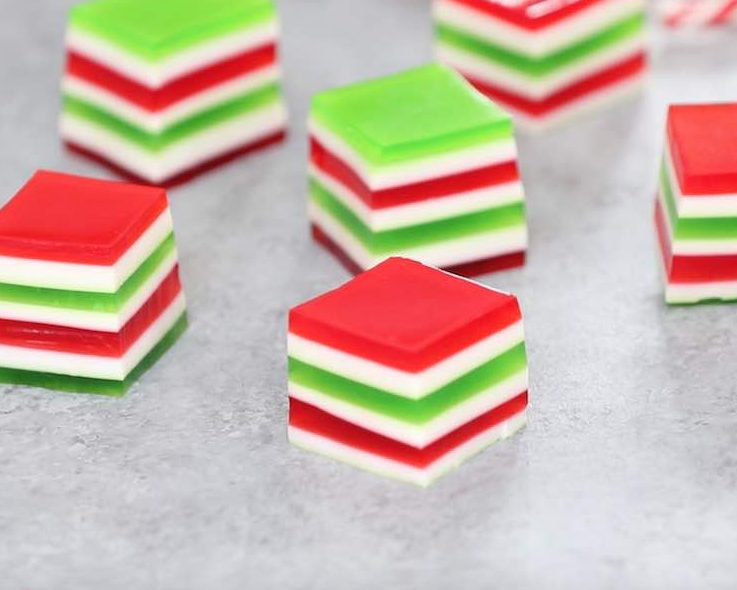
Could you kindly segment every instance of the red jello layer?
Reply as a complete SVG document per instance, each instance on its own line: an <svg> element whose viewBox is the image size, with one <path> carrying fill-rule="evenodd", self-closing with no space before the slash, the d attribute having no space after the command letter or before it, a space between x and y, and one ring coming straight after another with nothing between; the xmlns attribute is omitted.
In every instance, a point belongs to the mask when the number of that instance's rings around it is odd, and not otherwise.
<svg viewBox="0 0 737 590"><path fill-rule="evenodd" d="M371 190L357 173L344 161L326 148L316 138L310 137L310 161L321 171L347 187L371 208L378 209L433 199L459 193L491 187L519 180L519 172L515 161L504 162L469 171L406 185L379 190Z"/></svg>
<svg viewBox="0 0 737 590"><path fill-rule="evenodd" d="M67 57L67 73L104 89L142 108L154 113L216 86L276 63L276 47L273 43L258 48L244 52L190 73L171 81L159 88L151 88L127 77L83 55L70 51Z"/></svg>
<svg viewBox="0 0 737 590"><path fill-rule="evenodd" d="M565 20L605 0L461 0L452 0L456 3L481 12L491 17L503 20L518 27L532 31L538 30Z"/></svg>
<svg viewBox="0 0 737 590"><path fill-rule="evenodd" d="M42 170L35 173L13 198L0 209L0 255L46 261L109 266L115 263L168 207L166 192L159 188L89 178Z"/></svg>
<svg viewBox="0 0 737 590"><path fill-rule="evenodd" d="M317 242L333 255L347 271L354 275L359 274L365 270L360 266L339 246L326 234L316 224L312 223L310 227L313 239Z"/></svg>
<svg viewBox="0 0 737 590"><path fill-rule="evenodd" d="M474 277L482 275L520 267L525 265L526 254L524 251L520 251L486 258L461 264L445 267L444 270L465 277Z"/></svg>
<svg viewBox="0 0 737 590"><path fill-rule="evenodd" d="M289 425L350 447L417 468L425 468L460 446L488 430L523 412L527 406L529 394L525 391L511 400L481 415L423 448L417 448L378 434L340 419L317 408L296 399L290 397Z"/></svg>
<svg viewBox="0 0 737 590"><path fill-rule="evenodd" d="M119 332L115 333L28 322L0 319L0 344L35 349L110 357L120 357L127 351L173 301L182 290L178 274L178 266L175 266L151 296Z"/></svg>
<svg viewBox="0 0 737 590"><path fill-rule="evenodd" d="M710 282L737 281L737 254L723 255L673 255L667 226L661 204L657 199L655 210L655 222L659 245L664 262L669 284L684 284Z"/></svg>
<svg viewBox="0 0 737 590"><path fill-rule="evenodd" d="M682 193L691 196L730 194L737 194L737 103L671 105L668 112L668 141L675 171Z"/></svg>
<svg viewBox="0 0 737 590"><path fill-rule="evenodd" d="M523 114L533 117L544 117L590 94L625 80L641 73L646 65L646 56L643 52L576 82L540 100L534 100L489 83L485 81L481 81L462 72L465 77L480 91L492 99L500 102Z"/></svg>
<svg viewBox="0 0 737 590"><path fill-rule="evenodd" d="M183 184L226 163L284 140L286 136L286 131L280 131L268 135L222 154L215 156L155 184L163 187L170 188ZM137 182L147 183L151 181L91 150L69 141L64 142L67 149L106 167L119 176Z"/></svg>
<svg viewBox="0 0 737 590"><path fill-rule="evenodd" d="M405 259L391 258L335 290L291 310L289 318L289 331L299 336L348 353L408 372L419 372L520 320L521 315L517 299L509 294L495 291ZM411 264L418 268L400 266L401 261Z"/></svg>

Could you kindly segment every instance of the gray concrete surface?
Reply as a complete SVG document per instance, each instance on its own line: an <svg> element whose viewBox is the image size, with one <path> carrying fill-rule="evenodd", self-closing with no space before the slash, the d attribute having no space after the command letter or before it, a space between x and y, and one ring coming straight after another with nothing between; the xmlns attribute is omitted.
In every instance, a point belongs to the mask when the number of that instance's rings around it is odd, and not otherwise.
<svg viewBox="0 0 737 590"><path fill-rule="evenodd" d="M522 434L487 451L427 491L384 480L289 447L285 439L285 314L289 307L345 280L347 275L309 240L305 222L304 121L309 95L320 89L422 63L431 57L427 0L282 0L285 68L293 125L287 144L234 164L171 194L192 327L176 348L121 401L8 387L0 395L0 588L21 590L271 589L455 588L574 589L737 588L737 306L666 309L662 302L650 213L666 102L737 97L737 36L717 35L704 44L658 44L652 83L645 97L546 136L521 138L521 161L529 198L530 262L523 270L484 277L484 282L519 294L525 310L531 372L531 423ZM68 0L5 1L0 27L0 196L8 198L38 166L104 176L100 169L61 152L55 131L62 36Z"/></svg>

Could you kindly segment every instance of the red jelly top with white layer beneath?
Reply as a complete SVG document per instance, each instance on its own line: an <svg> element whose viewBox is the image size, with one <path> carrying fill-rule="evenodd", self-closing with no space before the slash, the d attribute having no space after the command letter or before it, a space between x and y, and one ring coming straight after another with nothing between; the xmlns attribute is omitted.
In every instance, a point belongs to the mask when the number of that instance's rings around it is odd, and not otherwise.
<svg viewBox="0 0 737 590"><path fill-rule="evenodd" d="M535 31L555 24L573 16L579 12L606 0L452 0L455 2L469 7L527 30Z"/></svg>
<svg viewBox="0 0 737 590"><path fill-rule="evenodd" d="M97 265L113 265L168 207L166 192L160 188L93 179L48 171L38 171L0 211L0 256L25 258L48 261Z"/></svg>
<svg viewBox="0 0 737 590"><path fill-rule="evenodd" d="M725 103L723 104L707 104L673 105L669 108L667 125L668 139L672 160L682 193L688 195L737 194L737 103Z"/></svg>
<svg viewBox="0 0 737 590"><path fill-rule="evenodd" d="M419 372L490 335L511 325L522 318L516 297L405 258L390 258L338 288L292 309L289 316L289 329L291 333L336 349L401 370Z"/></svg>

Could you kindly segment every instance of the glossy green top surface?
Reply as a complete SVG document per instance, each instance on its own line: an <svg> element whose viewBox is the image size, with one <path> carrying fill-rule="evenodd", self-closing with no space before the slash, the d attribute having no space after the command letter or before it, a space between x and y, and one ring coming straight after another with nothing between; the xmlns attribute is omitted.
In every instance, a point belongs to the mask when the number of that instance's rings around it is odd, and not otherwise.
<svg viewBox="0 0 737 590"><path fill-rule="evenodd" d="M313 120L342 139L370 164L377 166L408 161L487 143L511 136L513 130L510 117L501 109L479 93L457 74L445 66L432 64L385 77L330 90L316 95L313 100L311 113Z"/></svg>
<svg viewBox="0 0 737 590"><path fill-rule="evenodd" d="M164 59L172 54L213 38L263 23L275 18L275 9L272 0L96 0L75 6L70 13L70 26L101 37L142 58L153 61Z"/></svg>

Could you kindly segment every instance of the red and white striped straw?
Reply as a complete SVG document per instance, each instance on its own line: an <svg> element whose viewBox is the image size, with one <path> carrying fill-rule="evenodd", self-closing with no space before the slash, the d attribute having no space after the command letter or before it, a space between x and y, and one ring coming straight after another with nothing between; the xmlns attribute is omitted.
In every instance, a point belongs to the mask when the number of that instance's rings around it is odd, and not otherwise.
<svg viewBox="0 0 737 590"><path fill-rule="evenodd" d="M664 23L670 28L685 28L714 27L723 25L733 22L737 22L737 0L673 0L663 3L662 13Z"/></svg>

